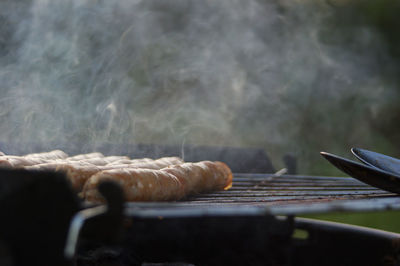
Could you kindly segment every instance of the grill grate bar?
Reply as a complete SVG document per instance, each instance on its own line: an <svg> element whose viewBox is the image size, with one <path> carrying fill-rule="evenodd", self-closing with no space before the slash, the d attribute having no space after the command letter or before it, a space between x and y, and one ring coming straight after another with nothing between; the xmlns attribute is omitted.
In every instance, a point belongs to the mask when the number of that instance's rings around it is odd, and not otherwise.
<svg viewBox="0 0 400 266"><path fill-rule="evenodd" d="M269 181L280 182L289 182L293 183L302 182L321 182L334 183L338 182L345 183L359 184L363 184L362 182L353 180L344 180L338 179L340 180L330 179L293 179L285 178L271 177L267 177L263 179L261 178L254 178L244 179L240 180L236 179L233 181L237 183L248 182L261 182L261 181L265 182Z"/></svg>
<svg viewBox="0 0 400 266"><path fill-rule="evenodd" d="M233 183L233 184L232 188L236 188L241 189L247 188L251 189L261 187L267 188L269 187L292 188L313 187L328 188L341 187L356 188L354 189L363 188L372 188L372 187L368 185L360 186L356 184L343 184L337 183L339 184L313 183L299 183L295 184L287 183L255 183L241 184Z"/></svg>
<svg viewBox="0 0 400 266"><path fill-rule="evenodd" d="M259 190L265 191L286 190L292 190L296 191L301 190L333 190L331 191L338 190L375 190L374 188L366 186L365 187L343 186L334 186L330 187L322 186L259 186L255 187L233 187L228 191L239 191L237 192L244 191L261 191Z"/></svg>
<svg viewBox="0 0 400 266"><path fill-rule="evenodd" d="M281 196L259 197L255 197L249 198L251 197L235 198L237 199L229 198L224 199L218 198L200 198L193 201L188 200L184 203L194 205L198 204L203 205L221 203L235 203L239 204L246 203L265 203L269 205L271 204L279 204L291 202L294 203L308 202L310 201L315 202L317 201L322 202L331 200L346 199L353 199L368 198L368 195L360 195L356 197L349 198L344 195L340 196L341 195L319 196L317 195L313 196L301 197L297 196ZM388 196L385 194L378 194L374 196L382 197L383 196Z"/></svg>
<svg viewBox="0 0 400 266"><path fill-rule="evenodd" d="M264 174L244 173L238 173L234 174L234 180L237 181L261 180L262 180L270 178L274 180L288 180L292 181L299 180L305 181L303 180L315 180L342 181L346 181L351 182L362 183L361 182L355 179L347 177L340 177L320 176L316 176L294 175L285 175L277 176L273 174Z"/></svg>
<svg viewBox="0 0 400 266"><path fill-rule="evenodd" d="M294 183L303 182L318 182L335 183L339 182L340 183L361 184L365 184L360 181L356 180L347 180L337 179L339 180L331 179L314 179L316 180L308 179L293 179L285 178L271 177L270 177L262 179L263 178L256 178L240 179L234 178L234 182L238 183L257 182L265 182L272 181L277 183L281 182L285 183L286 182Z"/></svg>
<svg viewBox="0 0 400 266"><path fill-rule="evenodd" d="M234 174L234 180L232 188L226 191L223 191L201 194L189 197L179 203L187 205L205 205L210 204L214 205L225 204L263 204L267 205L278 204L308 202L323 202L341 199L356 199L389 196L393 194L377 189L352 178L344 177L297 176L289 175L276 176L272 174Z"/></svg>
<svg viewBox="0 0 400 266"><path fill-rule="evenodd" d="M244 191L237 191L217 192L197 195L192 197L197 199L203 197L238 197L242 196L250 197L256 195L270 196L273 195L301 195L299 196L308 195L344 195L367 194L387 194L387 192L380 190L373 189L363 190L341 190L318 189L314 190L266 190Z"/></svg>
<svg viewBox="0 0 400 266"><path fill-rule="evenodd" d="M315 191L271 191L259 192L261 191L254 192L232 193L212 193L203 195L199 195L195 197L196 200L203 199L219 198L234 197L238 200L247 197L253 198L252 197L264 196L266 197L287 195L306 196L316 196L314 195L322 196L326 196L349 195L358 195L365 194L363 195L383 194L387 194L387 192L379 190L375 190L359 191L355 190L351 191L324 191L319 190Z"/></svg>

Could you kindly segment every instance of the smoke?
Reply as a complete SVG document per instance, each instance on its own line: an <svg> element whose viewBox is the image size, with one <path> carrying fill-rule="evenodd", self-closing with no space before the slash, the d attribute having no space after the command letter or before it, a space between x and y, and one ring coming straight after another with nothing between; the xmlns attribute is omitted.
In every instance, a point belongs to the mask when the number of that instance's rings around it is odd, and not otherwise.
<svg viewBox="0 0 400 266"><path fill-rule="evenodd" d="M349 42L343 41L342 35L329 24L332 8L323 4L289 3L282 1L227 1L127 1L76 0L56 1L40 0L15 2L11 0L0 3L0 102L0 140L6 142L24 141L47 143L61 142L91 145L102 142L180 144L184 143L262 147L274 154L294 151L300 154L316 152L320 149L356 144L369 143L368 124L363 121L365 110L370 117L385 102L378 97L391 89L382 81L379 62L386 62L385 47L372 28L354 27ZM360 119L355 127L354 119Z"/></svg>

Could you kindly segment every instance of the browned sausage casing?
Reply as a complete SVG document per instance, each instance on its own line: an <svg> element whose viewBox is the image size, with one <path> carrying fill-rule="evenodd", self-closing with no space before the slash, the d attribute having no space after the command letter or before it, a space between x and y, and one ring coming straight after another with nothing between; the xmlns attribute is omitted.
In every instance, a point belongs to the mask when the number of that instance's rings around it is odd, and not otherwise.
<svg viewBox="0 0 400 266"><path fill-rule="evenodd" d="M124 164L120 165L116 164L111 164L102 166L90 164L86 160L76 161L63 161L53 162L41 164L25 167L25 169L36 169L60 171L65 173L68 179L71 183L73 188L78 191L82 190L85 183L91 176L99 172L107 170L131 168L138 169L136 168L156 169L160 169L168 166L172 164L176 164L183 163L182 159L175 157L165 157L156 160L144 161L140 159L131 160L131 164Z"/></svg>
<svg viewBox="0 0 400 266"><path fill-rule="evenodd" d="M221 190L230 188L232 184L232 174L230 169L226 164L219 162L204 161L196 163L185 163L178 165L172 165L166 168L159 170L129 168L108 170L100 172L89 178L84 187L82 195L86 200L94 202L101 202L102 198L97 191L97 186L104 181L114 181L120 184L123 189L126 200L131 201L155 201L178 200L188 195L213 190Z"/></svg>

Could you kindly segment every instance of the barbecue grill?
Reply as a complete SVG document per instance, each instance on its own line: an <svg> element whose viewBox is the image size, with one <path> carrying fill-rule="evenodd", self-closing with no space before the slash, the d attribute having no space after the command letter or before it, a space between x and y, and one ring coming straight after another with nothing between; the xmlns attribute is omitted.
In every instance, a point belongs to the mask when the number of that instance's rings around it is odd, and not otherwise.
<svg viewBox="0 0 400 266"><path fill-rule="evenodd" d="M30 265L34 264L49 265L356 265L395 265L399 264L400 234L347 225L297 218L302 214L344 211L379 211L400 209L400 198L393 194L372 187L351 178L257 173L235 173L231 190L191 196L181 201L164 203L157 202L151 203L140 202L124 203L119 187L112 183L106 183L99 189L107 201L107 205L91 205L79 202L62 175L49 172L36 172L17 170L0 170L1 191L0 208L6 215L2 221L0 236L0 254L2 265ZM265 163L251 166L252 161L242 160L241 168L274 170L267 156L259 150L247 149L246 154L251 158L265 158ZM237 154L243 155L243 149L224 148L222 159L232 166L228 160L237 160ZM158 148L159 156L174 154L179 149L168 152L169 148ZM200 147L212 157L219 153L208 147ZM201 158L188 150L185 155ZM129 152L119 150L118 154L133 155ZM135 145L136 154L142 151ZM116 153L115 146L111 153ZM194 152L199 150L190 147Z"/></svg>

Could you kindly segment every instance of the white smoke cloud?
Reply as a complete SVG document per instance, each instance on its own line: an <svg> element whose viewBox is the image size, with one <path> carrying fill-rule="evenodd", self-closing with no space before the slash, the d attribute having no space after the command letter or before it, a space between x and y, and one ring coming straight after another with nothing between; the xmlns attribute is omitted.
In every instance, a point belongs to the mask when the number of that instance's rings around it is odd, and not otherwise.
<svg viewBox="0 0 400 266"><path fill-rule="evenodd" d="M349 134L336 123L351 124L337 105L345 99L362 95L359 108L346 110L373 110L382 102L377 99L383 90L391 90L383 84L377 71L376 56L387 57L380 40L370 27L357 29L350 45L344 46L329 39L327 19L332 12L329 8L307 4L272 1L127 1L111 1L75 0L59 1L35 0L16 4L9 0L1 3L0 25L1 36L7 39L0 42L5 52L0 55L0 120L0 140L44 142L56 141L94 144L98 142L194 143L215 145L256 146L274 151L299 150L311 143L302 143L304 135L332 132L328 137L333 137L337 134ZM338 121L330 115L336 112L344 120Z"/></svg>

